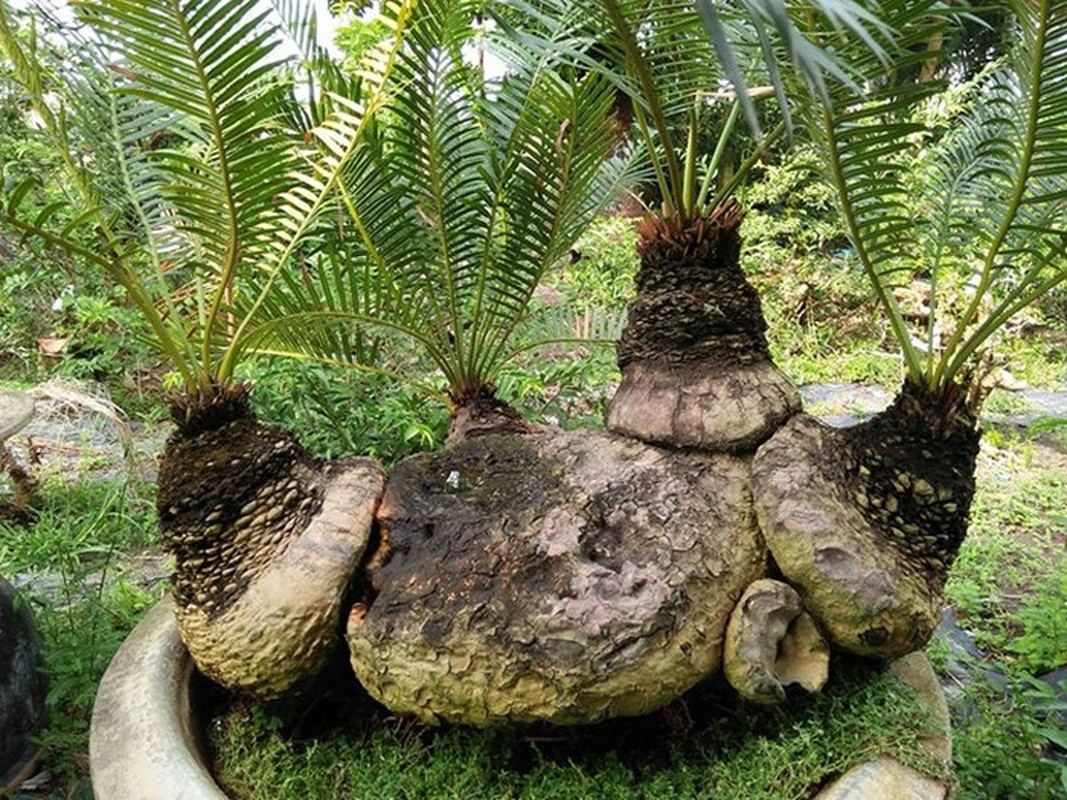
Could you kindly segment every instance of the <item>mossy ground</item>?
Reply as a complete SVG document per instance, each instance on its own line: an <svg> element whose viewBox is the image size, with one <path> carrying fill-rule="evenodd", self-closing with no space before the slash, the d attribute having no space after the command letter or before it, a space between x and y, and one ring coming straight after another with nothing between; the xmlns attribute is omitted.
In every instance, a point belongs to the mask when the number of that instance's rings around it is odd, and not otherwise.
<svg viewBox="0 0 1067 800"><path fill-rule="evenodd" d="M714 690L696 690L663 712L642 719L620 720L590 728L519 731L482 731L458 728L422 729L373 711L315 739L286 738L281 722L256 708L237 706L215 719L209 728L218 778L232 797L246 800L327 797L343 800L362 798L567 798L715 798L719 800L780 800L805 798L825 780L879 753L889 753L929 775L943 775L943 767L923 754L919 737L937 733L937 725L899 682L865 663L841 663L824 693L781 710L760 710Z"/></svg>

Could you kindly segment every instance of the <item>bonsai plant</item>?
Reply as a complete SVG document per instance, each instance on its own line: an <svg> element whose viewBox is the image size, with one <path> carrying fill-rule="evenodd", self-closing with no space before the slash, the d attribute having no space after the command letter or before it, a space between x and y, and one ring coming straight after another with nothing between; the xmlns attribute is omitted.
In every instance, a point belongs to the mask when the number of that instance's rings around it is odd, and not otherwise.
<svg viewBox="0 0 1067 800"><path fill-rule="evenodd" d="M874 59L857 57L849 63L871 89L861 103L834 91L807 118L817 133L853 247L900 346L906 375L893 405L864 424L832 431L801 415L758 451L753 470L757 511L770 548L786 579L795 586L838 646L865 655L891 656L924 647L940 616L941 588L966 532L980 432L977 421L982 399L982 355L1011 318L1067 278L1063 146L1066 11L1053 2L1010 3L1018 41L1012 53L975 84L948 132L932 129L917 112L932 85L903 81ZM923 332L912 332L895 300L893 288L915 276L926 278L930 285L929 322ZM899 4L884 21L905 32L912 63L928 58L929 28L915 23L913 4ZM844 45L839 34L824 28L810 31Z"/></svg>
<svg viewBox="0 0 1067 800"><path fill-rule="evenodd" d="M202 670L223 685L273 698L320 668L336 643L336 626L345 589L370 535L372 513L385 479L379 467L366 459L330 464L314 458L284 429L258 423L248 402L248 386L234 379L236 368L256 329L255 311L336 194L337 182L383 95L383 81L392 67L415 3L386 3L389 37L365 59L359 94L308 131L290 123L309 118L295 99L293 71L275 57L279 28L265 25L266 16L254 0L147 4L104 1L77 3L74 11L85 32L65 31L73 53L66 63L42 64L32 30L28 39L14 29L9 6L0 2L0 41L43 126L67 164L72 190L70 211L53 206L29 219L19 209L31 185L15 185L3 198L3 220L17 231L62 248L119 283L148 322L158 344L181 379L170 409L178 430L169 438L161 462L158 502L162 540L177 559L174 593L182 635ZM307 577L293 582L293 569Z"/></svg>

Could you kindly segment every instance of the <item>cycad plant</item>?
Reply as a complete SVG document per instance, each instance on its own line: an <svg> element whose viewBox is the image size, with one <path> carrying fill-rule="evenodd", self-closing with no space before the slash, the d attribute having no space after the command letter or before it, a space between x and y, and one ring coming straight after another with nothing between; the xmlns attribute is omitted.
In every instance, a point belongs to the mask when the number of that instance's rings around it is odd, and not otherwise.
<svg viewBox="0 0 1067 800"><path fill-rule="evenodd" d="M252 318L239 316L237 299L289 266L290 258L330 201L355 139L374 111L413 4L387 3L390 36L367 60L359 98L314 129L293 126L309 117L295 100L291 70L279 58L280 30L260 4L247 0L222 2L127 3L104 1L75 3L75 13L88 32L64 31L72 53L69 64L43 64L13 28L7 4L0 5L3 47L43 126L69 168L71 221L60 224L60 203L28 219L20 211L31 182L9 188L2 203L4 220L17 230L64 249L120 284L151 326L156 342L182 379L175 412L180 425L200 415L199 408L242 397L245 389L234 384L234 369L246 349ZM302 182L292 177L302 158L314 165ZM99 243L89 248L73 232L90 230ZM333 146L301 154L304 139Z"/></svg>
<svg viewBox="0 0 1067 800"><path fill-rule="evenodd" d="M472 21L485 4L466 0L423 3L419 24L409 30L388 87L388 100L360 141L338 184L345 225L359 242L344 270L316 269L302 279L290 278L286 291L267 296L258 313L264 323L259 347L272 352L300 353L361 366L350 337L385 331L415 340L443 376L454 419L453 432L526 430L526 424L496 396L495 375L514 352L514 334L525 320L533 293L547 272L566 255L579 235L603 206L621 191L629 163L624 157L611 157L614 89L601 74L580 74L501 36L494 44L508 67L503 78L491 80L462 57L462 47L472 37ZM553 20L553 36L566 37L572 14Z"/></svg>
<svg viewBox="0 0 1067 800"><path fill-rule="evenodd" d="M265 696L275 696L320 666L334 645L341 597L370 532L370 512L385 479L377 466L364 461L328 464L312 457L288 430L258 423L235 371L256 330L255 312L338 195L337 186L378 106L416 3L412 0L383 3L388 36L364 58L357 93L333 104L301 104L296 100L294 69L278 59L282 27L258 0L170 0L163 2L85 1L74 5L80 32L67 31L71 62L43 65L33 38L13 29L7 3L0 3L0 43L69 171L72 212L62 216L51 206L29 218L21 212L29 184L13 187L3 198L3 220L18 231L69 251L88 269L100 269L123 288L145 318L182 381L171 412L179 429L168 440L160 467L158 503L162 541L176 557L175 598L183 637L201 669L224 684ZM303 581L283 580L272 562L284 557L302 569Z"/></svg>
<svg viewBox="0 0 1067 800"><path fill-rule="evenodd" d="M971 89L963 110L944 131L928 129L919 110L935 87L899 79L910 62L929 57L924 44L940 21L916 14L914 3L887 4L889 24L901 33L904 56L895 63L895 73L873 59L856 56L851 66L869 87L863 100L833 93L808 116L816 142L823 150L852 245L901 347L906 374L893 405L866 423L835 432L802 418L775 436L756 459L756 497L770 545L788 578L799 581L815 604L849 611L822 616L841 622L833 634L858 652L889 654L923 646L937 621L940 587L966 533L979 437L976 420L981 400L981 355L1010 319L1067 277L1067 162L1064 158L1067 109L1067 7L1055 2L1012 2L1015 51ZM919 277L930 285L930 315L926 331L913 333L896 303L894 289ZM887 622L878 616L894 603L911 617L907 625ZM846 581L843 565L857 554L867 571ZM811 33L849 45L837 32L815 29ZM836 569L820 554L832 547L839 555ZM875 586L878 569L898 582ZM811 520L833 520L836 531L823 530ZM866 596L855 587L866 579L870 585Z"/></svg>
<svg viewBox="0 0 1067 800"><path fill-rule="evenodd" d="M714 3L652 2L645 0L582 0L586 40L577 37L568 55L587 68L603 71L632 98L636 142L643 146L662 201L640 223L640 269L636 279L637 297L628 310L628 322L617 348L623 380L608 410L607 426L616 432L655 443L739 452L752 450L800 407L796 390L770 360L760 300L739 267L741 207L730 195L763 153L791 124L771 33L785 41L785 49L796 63L824 82L823 69L837 67L822 49L802 38L787 16L758 13L777 4L754 1L720 14ZM743 112L757 136L758 145L736 169L725 169L723 153L732 128ZM714 154L698 153L698 134L703 115L714 113L713 102L728 99L732 82L734 98ZM778 93L785 115L764 137L752 97ZM532 4L555 15L576 3L548 0ZM775 89L747 90L746 78L770 81ZM865 18L853 15L851 24L864 32ZM818 13L834 4L816 3Z"/></svg>
<svg viewBox="0 0 1067 800"><path fill-rule="evenodd" d="M59 229L49 209L29 220L19 213L27 185L4 197L4 218L14 228L71 251L121 284L145 316L184 383L173 412L180 429L168 442L160 470L158 504L163 540L176 557L175 596L182 636L202 671L224 684L264 697L275 697L321 666L336 641L341 600L370 535L371 516L385 480L380 468L363 460L331 464L312 458L288 431L256 421L235 371L249 349L302 355L374 370L359 342L385 328L416 340L445 375L459 430L525 428L518 416L495 400L492 383L537 284L616 189L625 162L605 159L611 145L611 87L602 77L552 69L551 59L510 50L516 65L501 84L490 86L461 56L478 3L455 0L399 0L380 5L385 37L363 57L356 82L322 69L338 91L311 107L296 102L291 68L276 62L279 27L257 0L85 1L76 8L87 28L84 69L49 76L5 20L2 42L67 162L80 195L74 223ZM314 249L336 239L341 228L348 258L315 257ZM108 125L73 127L86 118L69 110L91 103ZM101 244L88 248L69 235L74 226L88 226ZM44 95L51 81L68 100L55 112Z"/></svg>

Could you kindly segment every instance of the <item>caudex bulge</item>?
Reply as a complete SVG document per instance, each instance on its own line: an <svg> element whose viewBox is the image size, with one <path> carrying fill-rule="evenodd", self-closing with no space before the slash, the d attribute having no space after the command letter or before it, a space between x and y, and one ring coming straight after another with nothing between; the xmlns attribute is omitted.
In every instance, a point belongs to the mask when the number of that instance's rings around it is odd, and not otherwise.
<svg viewBox="0 0 1067 800"><path fill-rule="evenodd" d="M269 699L292 692L324 665L344 623L353 669L365 689L392 709L434 722L575 724L654 710L720 670L749 700L780 703L793 677L812 691L824 681L828 648L887 659L922 648L936 625L943 580L965 533L978 443L977 405L960 376L1002 321L1063 279L1060 193L1035 154L1061 127L1055 100L1067 85L1030 68L1037 54L1051 63L1067 12L1038 2L1017 9L1023 41L1016 59L973 89L981 99L1023 93L1028 103L977 103L960 118L960 129L992 136L992 146L956 133L932 141L928 190L902 225L903 164L916 135L915 107L932 88L879 82L886 54L814 17L775 21L817 49L829 35L873 88L859 104L850 88L823 80L801 106L825 153L853 245L904 351L907 377L891 408L853 429L832 430L801 413L798 393L770 358L760 301L739 268L741 211L729 181L714 190L715 157L700 180L693 135L682 158L668 145L674 113L696 123L691 86L718 74L706 32L721 47L724 28L688 3L568 2L528 21L544 46L534 55L502 35L513 72L490 92L458 57L475 9L460 0L396 0L381 7L387 35L366 59L358 88L320 58L306 61L333 93L308 113L272 75L273 33L219 38L219 27L256 11L254 0L230 0L223 15L207 13L207 0L150 11L101 0L77 6L129 65L109 75L101 96L122 121L106 154L159 190L159 205L125 197L140 214L112 215L77 157L68 159L104 244L91 252L41 216L23 214L26 189L6 198L3 216L15 228L72 250L125 285L186 382L160 472L160 526L177 562L175 589L182 636L203 671L227 687ZM645 140L665 205L642 221L637 295L617 349L623 380L608 410L607 431L566 432L530 425L496 396L492 385L538 283L630 173L626 155L614 152L613 110L619 85L631 90L638 139ZM448 381L454 433L442 452L412 456L387 473L366 458L331 462L312 457L287 430L256 421L236 369L245 354L296 355L382 372L363 347L384 329L416 341ZM989 231L971 240L982 268L976 296L947 347L919 352L892 298L891 276L929 250L945 272L975 263L975 253L948 254L945 230ZM145 102L191 132L212 169L189 171L190 149L141 154ZM205 325L186 326L177 291L143 266L177 249L200 278ZM897 31L896 64L919 58L943 17L908 5L879 22L878 37ZM298 244L333 229L338 221L358 244L343 267L288 274ZM47 130L69 154L72 134L40 99L39 66L11 33L6 7L1 39L24 85L36 88ZM567 66L595 21L613 34L596 51L619 72ZM1010 200L989 225L974 218L974 203L952 203L961 190ZM237 89L270 94L252 118ZM736 107L728 126L751 102L735 67ZM195 75L168 61L182 52L206 68ZM939 226L923 222L929 207L947 211ZM133 217L142 224L134 236L113 226ZM635 33L650 12L667 22ZM1045 227L1031 225L1034 208L1046 208ZM995 290L992 314L978 313ZM814 668L795 670L797 652Z"/></svg>

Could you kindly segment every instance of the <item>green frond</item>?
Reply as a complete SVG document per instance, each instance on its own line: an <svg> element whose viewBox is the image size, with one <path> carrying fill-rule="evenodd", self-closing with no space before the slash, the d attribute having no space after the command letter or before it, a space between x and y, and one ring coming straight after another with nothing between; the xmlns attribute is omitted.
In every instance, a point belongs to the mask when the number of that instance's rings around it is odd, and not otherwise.
<svg viewBox="0 0 1067 800"><path fill-rule="evenodd" d="M910 160L916 155L925 127L913 116L920 103L936 91L935 85L898 80L896 76L930 57L927 45L946 22L936 1L884 4L882 22L897 33L890 62L863 37L843 35L830 20L810 17L806 36L813 42L833 42L850 65L854 78L868 87L863 97L858 99L850 86L844 84L824 85L821 103L803 107L806 116L827 161L847 232L902 349L907 371L912 380L920 381L924 369L920 352L912 339L891 291L919 260L919 245L906 182Z"/></svg>
<svg viewBox="0 0 1067 800"><path fill-rule="evenodd" d="M300 155L299 169L288 174L288 189L270 198L276 206L275 227L270 240L275 246L264 260L254 286L236 301L240 319L220 361L219 374L227 379L258 326L269 319L269 299L284 270L291 267L291 260L306 237L311 235L323 214L338 204L338 195L342 194L343 178L362 149L365 134L373 125L376 114L387 97L387 82L393 70L416 11L427 5L416 0L386 0L381 5L381 17L389 32L388 37L365 55L358 69L359 91L355 97L332 96L332 110L326 119L307 134L311 143Z"/></svg>
<svg viewBox="0 0 1067 800"><path fill-rule="evenodd" d="M974 357L1006 320L1065 278L1067 243L1067 150L1063 143L1067 120L1067 8L1052 2L1017 2L1014 7L1020 34L1009 61L994 66L968 86L952 90L961 110L932 127L921 109L938 87L896 78L931 55L926 45L943 22L941 8L931 3L885 4L882 9L897 13L882 17L899 35L889 70L871 54L851 60L856 73L869 88L862 102L831 92L818 120L848 233L903 349L909 379L933 390L943 389L975 366ZM913 341L893 298L893 286L920 275L930 281L930 320L921 345ZM939 326L952 322L946 342L939 334ZM840 34L823 31L840 43ZM948 296L964 296L950 305Z"/></svg>
<svg viewBox="0 0 1067 800"><path fill-rule="evenodd" d="M935 379L952 380L966 368L970 359L1010 317L1067 277L1067 147L1064 143L1067 130L1067 9L1059 2L1012 2L1020 37L1010 62L1008 76L1011 95L1007 110L1014 124L1000 147L1006 157L997 165L1007 190L996 217L998 227L984 255L974 295L950 340ZM982 306L991 299L996 306L982 319Z"/></svg>
<svg viewBox="0 0 1067 800"><path fill-rule="evenodd" d="M341 270L313 269L299 287L289 284L292 303L275 296L264 300L257 318L271 327L272 346L360 357L346 342L388 328L415 339L442 372L456 399L484 390L509 353L512 334L525 316L534 288L606 201L618 191L625 162L606 160L612 142L611 112L615 89L599 75L576 76L571 69L556 70L553 57L542 52L521 52L511 43L513 69L499 85L483 85L483 77L462 61L460 46L470 35L470 23L478 4L461 0L421 0L386 86L386 98L346 161L337 183L346 234L361 244ZM277 325L269 320L283 313L302 321L299 336L290 336L291 324ZM333 132L324 135L324 147L339 152ZM299 314L314 301L329 312Z"/></svg>

